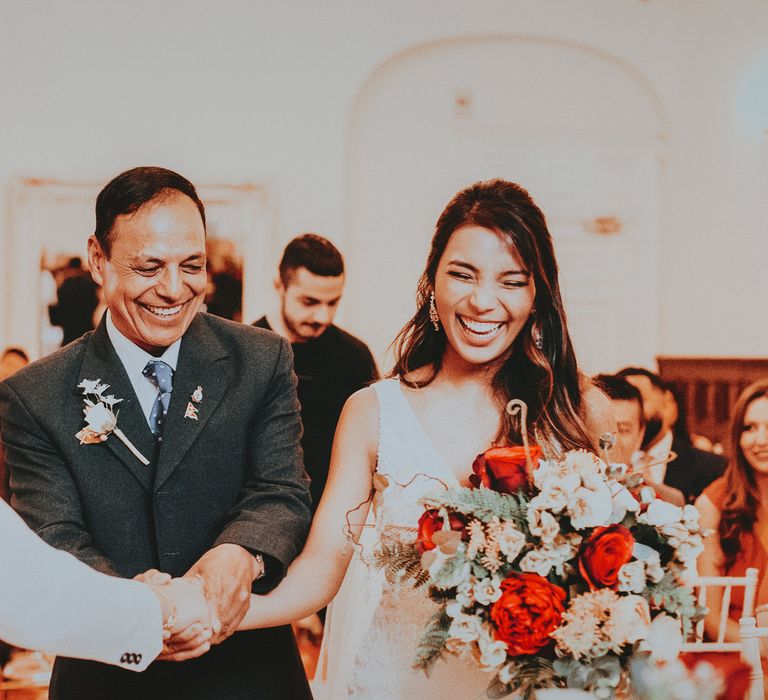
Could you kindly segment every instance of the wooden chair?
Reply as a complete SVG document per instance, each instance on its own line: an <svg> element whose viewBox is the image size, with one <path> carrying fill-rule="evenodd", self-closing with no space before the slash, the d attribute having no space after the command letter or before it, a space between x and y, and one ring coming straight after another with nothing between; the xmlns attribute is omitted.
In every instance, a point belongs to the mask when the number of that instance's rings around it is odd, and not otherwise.
<svg viewBox="0 0 768 700"><path fill-rule="evenodd" d="M760 652L760 637L768 638L768 628L757 628L756 623L754 603L758 584L758 569L749 567L742 577L728 576L702 576L694 578L692 585L698 589L697 601L700 606L707 607L707 590L713 588L723 588L717 638L713 640L704 640L704 619L695 624L694 639L683 644L681 649L682 653L723 652L739 653L743 661L751 666L749 700L764 700L764 686ZM731 602L732 589L744 587L744 595L740 625L740 641L726 642L725 638Z"/></svg>

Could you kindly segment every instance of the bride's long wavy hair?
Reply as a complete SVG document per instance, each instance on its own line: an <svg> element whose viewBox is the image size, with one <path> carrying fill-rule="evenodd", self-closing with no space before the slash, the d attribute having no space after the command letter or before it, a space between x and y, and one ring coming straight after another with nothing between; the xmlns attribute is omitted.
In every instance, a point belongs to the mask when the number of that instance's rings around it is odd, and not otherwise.
<svg viewBox="0 0 768 700"><path fill-rule="evenodd" d="M563 449L596 448L581 414L582 404L578 367L568 331L558 278L558 269L551 237L543 214L525 189L508 181L496 179L476 183L456 194L443 211L437 222L426 266L417 287L417 312L393 341L395 364L391 374L411 386L422 387L431 383L440 371L446 346L446 336L442 329L435 332L429 317L429 298L434 286L437 267L452 234L463 226L479 226L495 232L514 248L533 277L536 293L533 311L513 343L512 351L493 377L493 390L501 407L513 397L524 400L528 408L528 439L544 440ZM522 438L519 422L504 413L499 439L519 444ZM427 368L428 376L417 381L408 378L412 372ZM542 348L537 348L533 333L540 334Z"/></svg>
<svg viewBox="0 0 768 700"><path fill-rule="evenodd" d="M753 531L757 515L760 498L754 472L746 458L740 444L746 412L754 401L761 398L768 398L768 379L763 379L748 386L740 395L733 409L730 430L729 461L724 476L726 480L726 497L718 529L721 547L725 557L725 565L726 571L732 566L740 550L742 536Z"/></svg>

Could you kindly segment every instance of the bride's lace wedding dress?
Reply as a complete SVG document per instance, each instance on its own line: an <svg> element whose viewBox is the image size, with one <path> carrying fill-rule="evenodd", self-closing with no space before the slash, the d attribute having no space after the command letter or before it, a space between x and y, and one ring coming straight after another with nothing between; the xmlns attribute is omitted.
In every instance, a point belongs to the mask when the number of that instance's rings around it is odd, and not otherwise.
<svg viewBox="0 0 768 700"><path fill-rule="evenodd" d="M412 667L420 638L435 608L423 588L414 591L410 583L394 585L388 583L373 561L373 550L380 539L397 538L411 542L416 538L416 524L424 509L418 502L420 497L445 485L454 487L458 482L422 428L397 379L387 379L374 385L379 404L378 474L389 483L378 495L376 508L370 510L368 522L339 592L328 610L324 637L313 690L317 700L338 700L346 697L361 700L468 700L484 697L492 675L482 671L471 662L449 655L437 661L429 677Z"/></svg>

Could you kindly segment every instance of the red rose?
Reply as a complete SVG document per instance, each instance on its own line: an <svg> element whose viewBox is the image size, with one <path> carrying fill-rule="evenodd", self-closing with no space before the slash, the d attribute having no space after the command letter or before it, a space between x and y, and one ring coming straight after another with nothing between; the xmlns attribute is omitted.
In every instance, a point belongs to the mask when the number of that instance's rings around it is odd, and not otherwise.
<svg viewBox="0 0 768 700"><path fill-rule="evenodd" d="M592 534L582 545L579 557L579 571L592 590L605 587L616 589L618 585L618 573L622 566L631 560L635 540L630 531L622 525L616 524L605 527L597 527Z"/></svg>
<svg viewBox="0 0 768 700"><path fill-rule="evenodd" d="M503 493L510 494L529 488L531 476L528 467L525 448L521 446L492 447L476 458L472 466L473 473L469 478L471 484L475 487L482 485ZM530 447L531 467L535 469L542 454L541 448L535 445Z"/></svg>
<svg viewBox="0 0 768 700"><path fill-rule="evenodd" d="M495 638L506 643L509 656L516 656L536 653L550 642L550 634L560 625L566 594L564 590L535 573L512 573L500 585L503 594L493 605L490 612L495 631Z"/></svg>
<svg viewBox="0 0 768 700"><path fill-rule="evenodd" d="M439 511L435 509L428 509L423 513L418 522L417 546L421 552L434 549L436 546L432 540L433 535L437 532L443 530L443 518L439 515ZM467 521L466 517L459 513L449 513L449 524L451 530L463 532L466 527Z"/></svg>

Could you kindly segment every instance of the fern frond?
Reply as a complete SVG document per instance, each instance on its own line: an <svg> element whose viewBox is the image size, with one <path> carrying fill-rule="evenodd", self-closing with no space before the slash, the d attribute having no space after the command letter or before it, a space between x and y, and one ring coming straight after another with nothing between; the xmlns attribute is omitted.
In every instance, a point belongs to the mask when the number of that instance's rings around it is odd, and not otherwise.
<svg viewBox="0 0 768 700"><path fill-rule="evenodd" d="M445 643L448 638L448 631L451 621L443 606L437 609L427 624L424 633L419 641L417 649L416 660L413 666L419 670L423 670L428 676L437 660L445 653Z"/></svg>
<svg viewBox="0 0 768 700"><path fill-rule="evenodd" d="M414 588L422 587L429 579L429 573L421 567L421 555L413 543L406 543L399 541L379 543L374 552L374 560L377 567L383 569L386 580L391 584L411 581Z"/></svg>
<svg viewBox="0 0 768 700"><path fill-rule="evenodd" d="M460 512L485 522L490 522L495 518L514 521L521 531L527 522L526 515L528 499L525 495L520 493L512 495L502 493L486 488L474 488L458 487L449 489L436 495L423 498L421 502L429 508L438 508L442 507Z"/></svg>

